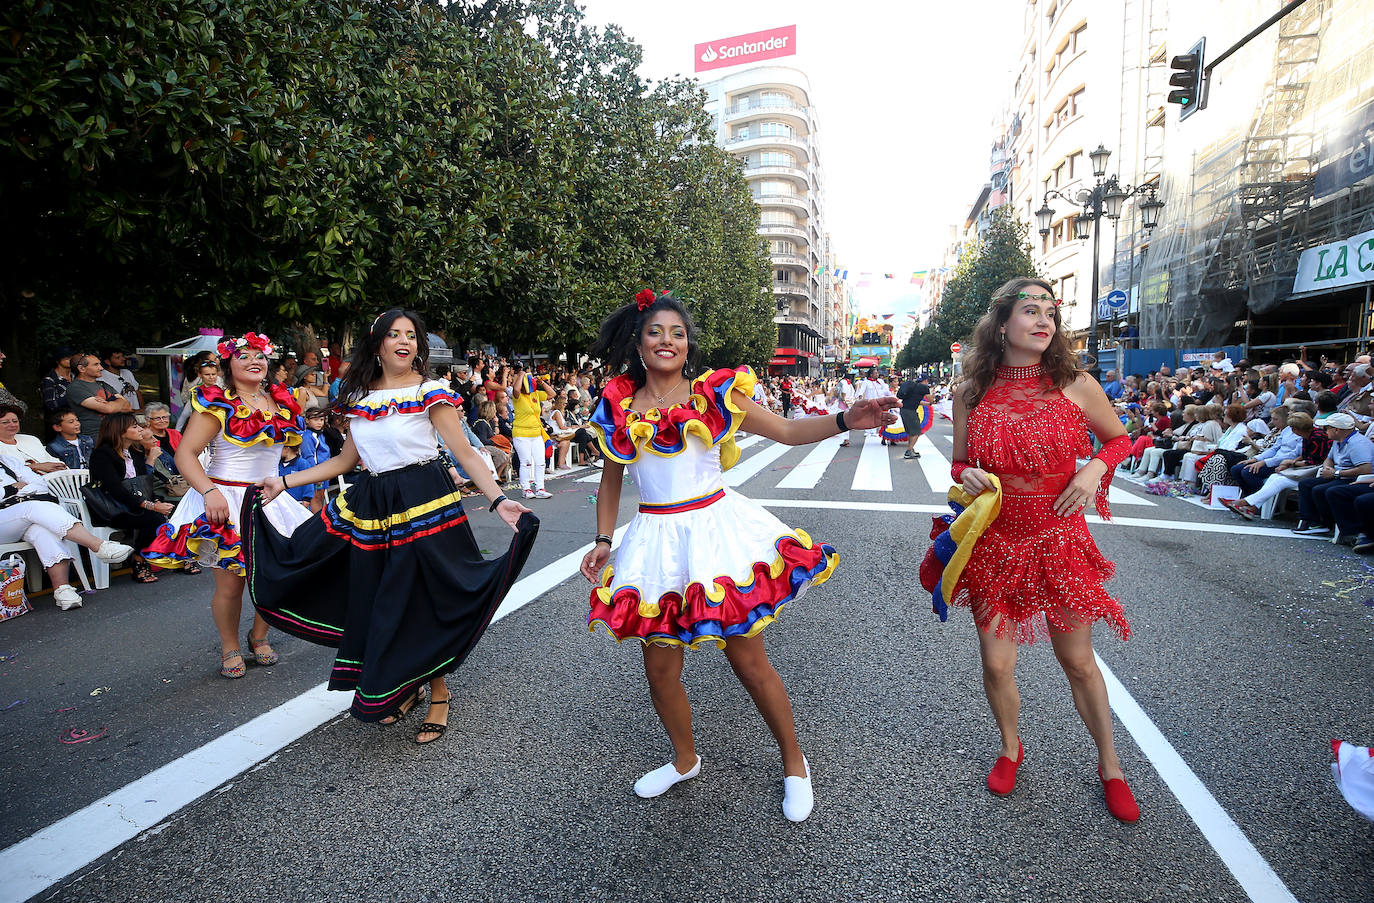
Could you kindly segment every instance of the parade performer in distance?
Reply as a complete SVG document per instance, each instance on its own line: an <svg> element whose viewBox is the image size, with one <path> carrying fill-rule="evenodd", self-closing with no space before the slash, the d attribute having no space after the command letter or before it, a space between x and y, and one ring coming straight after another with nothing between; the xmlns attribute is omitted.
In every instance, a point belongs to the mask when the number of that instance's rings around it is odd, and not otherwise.
<svg viewBox="0 0 1374 903"><path fill-rule="evenodd" d="M237 639L246 577L241 542L241 507L246 490L265 477L276 474L284 446L300 444L303 427L300 402L288 387L267 384L273 347L266 336L250 332L242 336L227 338L217 344L224 387L208 381L194 388L189 401L193 411L174 456L177 469L196 491L186 493L143 555L155 567L197 571L203 566L215 569L211 610L221 641L221 676L232 679L243 678L246 662L273 666L279 657L267 641L268 623L256 616L242 647ZM275 530L289 535L310 513L287 497L267 507L264 514ZM208 447L211 455L208 466L202 467L200 455Z"/></svg>
<svg viewBox="0 0 1374 903"><path fill-rule="evenodd" d="M695 327L682 302L668 293L644 292L605 319L591 355L604 361L615 378L608 383L591 421L606 458L597 505L598 536L582 563L581 572L596 586L591 595L590 629L603 628L618 640L640 640L651 698L673 746L674 760L642 776L633 787L641 798L655 797L699 773L703 762L694 749L689 701L681 680L684 648L720 647L780 746L784 775L784 816L793 821L805 820L812 808L811 772L797 741L791 707L783 682L767 659L760 631L807 588L827 580L839 560L834 548L786 525L758 505L723 486L722 473L740 457L734 438L740 428L791 446L812 443L854 427L879 427L890 420L891 397L858 403L846 413L793 420L770 413L751 399L756 377L748 367L695 373L698 350ZM639 490L640 506L608 568L624 475L627 466Z"/></svg>
<svg viewBox="0 0 1374 903"><path fill-rule="evenodd" d="M478 641L525 562L537 532L538 520L522 505L505 497L463 432L457 399L439 381L428 378L428 345L423 320L414 311L394 309L379 315L353 352L337 403L352 425L339 455L300 473L261 480L262 492L249 494L244 541L250 594L261 616L288 633L338 650L328 688L354 692L350 713L361 721L394 723L414 708L428 682L430 709L414 740L422 744L438 740L447 728L449 695L443 677L456 670ZM508 549L497 559L483 560L462 507L462 497L438 451L439 437L515 535ZM330 480L355 468L360 458L367 471L289 538L271 529L267 512L284 488Z"/></svg>
<svg viewBox="0 0 1374 903"><path fill-rule="evenodd" d="M963 379L954 389L954 461L951 476L970 497L1001 487L1000 511L978 538L956 584L942 589L955 605L970 606L978 629L985 691L1001 734L1001 753L986 781L990 792L1004 796L1013 790L1024 750L1018 731L1020 699L1014 676L1018 645L1047 635L1072 688L1075 705L1097 746L1099 774L1109 812L1122 821L1136 822L1140 812L1123 775L1113 742L1111 713L1104 680L1093 655L1092 626L1102 619L1124 640L1130 632L1121 604L1102 588L1115 569L1100 553L1087 529L1084 510L1091 500L1102 517L1108 518L1107 495L1113 472L1130 451L1129 439L1099 383L1078 367L1062 331L1059 303L1048 284L1038 279L1017 277L1000 288L976 328ZM1092 456L1089 430L1103 443L1099 453L1076 471L1076 458Z"/></svg>

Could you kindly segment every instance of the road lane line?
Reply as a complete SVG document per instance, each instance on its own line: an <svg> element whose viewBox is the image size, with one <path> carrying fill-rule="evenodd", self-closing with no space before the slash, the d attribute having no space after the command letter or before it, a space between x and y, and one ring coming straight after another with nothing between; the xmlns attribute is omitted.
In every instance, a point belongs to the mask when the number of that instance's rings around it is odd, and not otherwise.
<svg viewBox="0 0 1374 903"><path fill-rule="evenodd" d="M791 489L814 489L837 453L844 438L844 433L817 442L801 463L788 472L778 484L776 488Z"/></svg>
<svg viewBox="0 0 1374 903"><path fill-rule="evenodd" d="M1095 657L1105 680L1111 707L1224 864L1254 903L1297 903L1296 899L1261 855L1096 652Z"/></svg>
<svg viewBox="0 0 1374 903"><path fill-rule="evenodd" d="M921 455L919 463L924 476L932 491L937 494L945 494L953 484L950 474L950 462L931 440L927 434L917 438L916 449Z"/></svg>
<svg viewBox="0 0 1374 903"><path fill-rule="evenodd" d="M792 447L775 442L755 452L724 473L723 481L726 486L737 487L760 472L769 465L788 452Z"/></svg>
<svg viewBox="0 0 1374 903"><path fill-rule="evenodd" d="M867 491L892 492L892 484L891 469L887 449L881 442L880 436L866 434L855 473L850 487L852 491Z"/></svg>
<svg viewBox="0 0 1374 903"><path fill-rule="evenodd" d="M328 690L325 682L309 690L0 851L0 903L20 903L41 892L157 824L334 718L347 711L352 695ZM582 559L593 544L587 544L516 582L492 618L492 624L514 612L577 573ZM613 537L618 544L629 524L617 528Z"/></svg>

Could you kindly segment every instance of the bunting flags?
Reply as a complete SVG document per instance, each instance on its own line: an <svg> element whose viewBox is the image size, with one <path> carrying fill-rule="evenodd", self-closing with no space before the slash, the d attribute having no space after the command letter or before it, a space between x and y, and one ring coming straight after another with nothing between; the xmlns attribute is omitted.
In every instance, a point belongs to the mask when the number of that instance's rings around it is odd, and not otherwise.
<svg viewBox="0 0 1374 903"><path fill-rule="evenodd" d="M842 280L847 280L849 276L849 269L844 269L838 272L838 278Z"/></svg>
<svg viewBox="0 0 1374 903"><path fill-rule="evenodd" d="M927 277L929 270L919 270L913 272L910 280L911 284L921 285Z"/></svg>
<svg viewBox="0 0 1374 903"><path fill-rule="evenodd" d="M824 275L827 269L827 265L821 265L818 269L816 273L818 277Z"/></svg>
<svg viewBox="0 0 1374 903"><path fill-rule="evenodd" d="M889 280L895 279L895 275L891 273L884 273L884 279Z"/></svg>

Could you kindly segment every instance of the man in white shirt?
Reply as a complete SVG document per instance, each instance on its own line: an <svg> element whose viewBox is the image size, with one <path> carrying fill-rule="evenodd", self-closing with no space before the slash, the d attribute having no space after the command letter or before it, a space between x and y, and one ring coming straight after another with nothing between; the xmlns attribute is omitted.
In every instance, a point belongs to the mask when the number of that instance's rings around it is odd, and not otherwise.
<svg viewBox="0 0 1374 903"><path fill-rule="evenodd" d="M107 350L101 355L102 371L97 380L111 389L114 393L128 399L131 411L138 412L142 407L138 383L131 370L126 367L127 360L123 351Z"/></svg>
<svg viewBox="0 0 1374 903"><path fill-rule="evenodd" d="M868 368L864 378L859 387L859 395L863 400L884 398L890 394L886 385L878 378L876 368ZM866 435L877 435L877 428L866 431Z"/></svg>
<svg viewBox="0 0 1374 903"><path fill-rule="evenodd" d="M838 380L836 391L839 410L846 413L857 399L857 391L845 370L841 368L838 372ZM851 430L841 443L841 447L849 447L851 443L853 430Z"/></svg>

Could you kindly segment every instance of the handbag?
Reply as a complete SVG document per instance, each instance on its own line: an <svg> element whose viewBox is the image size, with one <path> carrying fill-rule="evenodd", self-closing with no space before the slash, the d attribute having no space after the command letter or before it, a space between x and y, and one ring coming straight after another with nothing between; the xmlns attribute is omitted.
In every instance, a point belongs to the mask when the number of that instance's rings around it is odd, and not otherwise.
<svg viewBox="0 0 1374 903"><path fill-rule="evenodd" d="M8 558L0 562L0 621L20 616L32 610L25 591L25 582L26 566L21 556L17 554L11 554Z"/></svg>
<svg viewBox="0 0 1374 903"><path fill-rule="evenodd" d="M1173 448L1174 444L1174 437L1154 437L1153 446L1156 448L1168 450Z"/></svg>
<svg viewBox="0 0 1374 903"><path fill-rule="evenodd" d="M81 493L94 524L108 526L121 515L134 513L99 484L89 484L81 488ZM123 487L142 501L151 500L153 495L148 474L122 479Z"/></svg>

